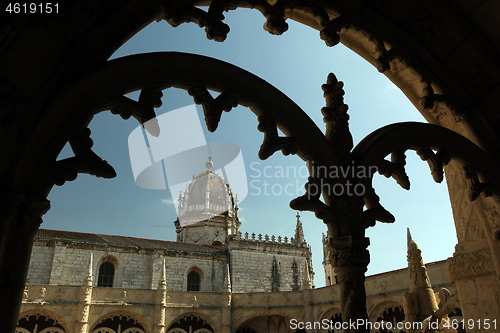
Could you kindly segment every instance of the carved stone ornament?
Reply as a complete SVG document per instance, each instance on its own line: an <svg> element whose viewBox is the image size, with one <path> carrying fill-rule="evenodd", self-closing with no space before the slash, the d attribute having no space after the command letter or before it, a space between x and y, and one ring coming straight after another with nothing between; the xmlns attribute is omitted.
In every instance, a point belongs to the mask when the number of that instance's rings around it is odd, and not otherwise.
<svg viewBox="0 0 500 333"><path fill-rule="evenodd" d="M116 173L113 167L94 153L91 149L93 145L93 141L90 137L90 129L85 128L74 135L69 141L75 156L71 157L55 162L52 171L52 179L54 184L61 186L67 181L71 181L75 179L79 173L85 173L99 177L106 178L112 178L116 177Z"/></svg>
<svg viewBox="0 0 500 333"><path fill-rule="evenodd" d="M138 102L124 96L118 96L111 100L105 108L110 110L114 114L118 114L125 120L133 117L139 121L152 136L159 136L160 130L154 109L159 107L163 104L161 99L163 95L161 89L153 86L145 86L141 91Z"/></svg>
<svg viewBox="0 0 500 333"><path fill-rule="evenodd" d="M482 250L476 252L460 255L456 255L452 257L448 258L448 262L451 279L455 281L462 279L466 279L494 274L494 270L490 250Z"/></svg>
<svg viewBox="0 0 500 333"><path fill-rule="evenodd" d="M258 119L259 123L258 130L264 133L264 140L261 146L258 154L260 159L264 160L273 155L276 151L281 150L283 155L296 154L297 150L296 142L294 138L284 137L279 137L277 130L276 123L272 117L267 115L261 115Z"/></svg>
<svg viewBox="0 0 500 333"><path fill-rule="evenodd" d="M222 93L214 99L205 87L200 85L196 86L192 86L188 88L188 93L194 97L195 104L201 104L203 107L207 129L211 132L214 132L217 128L221 118L222 111L228 112L239 104L237 96L234 92L228 91Z"/></svg>

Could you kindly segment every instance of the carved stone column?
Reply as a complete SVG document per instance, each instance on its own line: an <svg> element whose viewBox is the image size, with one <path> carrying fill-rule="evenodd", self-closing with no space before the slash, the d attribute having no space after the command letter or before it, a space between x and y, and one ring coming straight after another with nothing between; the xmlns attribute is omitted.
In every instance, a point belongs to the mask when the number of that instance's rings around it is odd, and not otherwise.
<svg viewBox="0 0 500 333"><path fill-rule="evenodd" d="M476 252L464 254L456 254L448 260L450 275L452 279L456 284L464 319L466 323L470 320L474 321L473 325L466 327L468 333L492 332L492 327L487 327L484 325L488 320L492 325L491 321L499 318L497 310L500 304L498 297L500 284L495 276L493 266L491 260L491 254L489 250L481 250ZM494 305L496 302L496 310Z"/></svg>
<svg viewBox="0 0 500 333"><path fill-rule="evenodd" d="M467 198L469 186L462 170L455 164L450 163L446 170L446 174L457 234L458 243L455 247L455 251L452 257L448 259L450 275L456 286L460 302L460 306L465 320L482 320L500 318L500 262L499 257L500 239L497 235L500 228L500 213L498 208L498 199L493 197L489 198L479 197L472 203ZM476 324L466 328L468 333L491 332L491 327L489 330L480 326Z"/></svg>
<svg viewBox="0 0 500 333"><path fill-rule="evenodd" d="M3 298L0 302L0 333L14 332L17 322L26 281L33 243L34 237L38 228L42 221L41 217L50 207L49 201L44 197L39 195L18 193L19 192L0 192L0 273L0 294Z"/></svg>
<svg viewBox="0 0 500 333"><path fill-rule="evenodd" d="M350 324L368 320L366 305L365 274L369 260L369 253L367 249L369 242L369 238L361 237L346 236L344 237L338 237L329 241L334 250L332 256L334 269L337 276L340 287L340 295L343 321ZM345 333L361 333L370 331L363 325L356 325L344 330Z"/></svg>

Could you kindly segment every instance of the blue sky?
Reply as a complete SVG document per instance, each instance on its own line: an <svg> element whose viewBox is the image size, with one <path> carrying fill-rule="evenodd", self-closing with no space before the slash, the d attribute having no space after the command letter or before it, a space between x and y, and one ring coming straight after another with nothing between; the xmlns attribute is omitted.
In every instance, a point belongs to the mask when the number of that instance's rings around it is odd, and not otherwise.
<svg viewBox="0 0 500 333"><path fill-rule="evenodd" d="M265 18L256 10L240 9L226 14L226 22L231 28L227 41L220 43L206 39L204 30L192 23L173 28L165 22L154 22L130 40L114 54L113 58L131 54L158 51L178 51L201 54L220 59L241 67L265 79L293 99L313 120L323 132L324 126L320 110L325 104L321 88L329 72L334 72L339 80L345 83L345 102L349 105L350 125L355 144L371 132L387 124L403 121L425 121L399 89L367 62L341 44L329 49L319 37L319 32L289 20L289 30L281 36L272 36L261 28ZM140 188L135 184L131 168L127 144L128 136L139 124L133 119L125 121L109 112L96 115L90 126L95 152L114 166L119 176L111 181L82 174L74 181L53 189L49 197L53 206L44 218L43 228L129 236L168 240L175 240L175 206L168 190L148 190ZM425 262L445 259L452 255L456 238L446 184L434 184L426 163L411 151L407 156L407 170L412 186L410 191L403 190L393 180L377 175L374 180L374 185L383 205L397 218L394 224L379 223L366 231L371 240L371 260L368 275L406 267L406 228L410 227L414 238L421 246ZM279 152L265 161L259 161L257 154L264 135L257 130L257 117L247 108L239 107L224 115L215 134L204 129L207 142L233 142L241 148L249 181L254 179L263 180L258 171L280 172L280 168L290 166L299 171L305 164L298 156L284 156ZM241 231L291 237L294 233L296 212L289 208L289 202L296 197L284 194L267 196L249 187L249 195L240 205ZM323 286L321 233L327 228L309 212L301 213L307 241L312 246L316 287ZM158 115L193 103L192 98L184 90L169 89L164 91L163 104L157 111ZM307 179L275 174L267 180L278 189L289 183L300 192ZM66 147L60 157L72 156ZM198 111L202 120L202 108L198 106Z"/></svg>

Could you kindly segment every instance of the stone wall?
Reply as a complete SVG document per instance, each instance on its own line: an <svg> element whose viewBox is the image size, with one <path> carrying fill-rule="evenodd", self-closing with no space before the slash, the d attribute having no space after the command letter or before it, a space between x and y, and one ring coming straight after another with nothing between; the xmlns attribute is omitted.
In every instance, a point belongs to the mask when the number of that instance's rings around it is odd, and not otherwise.
<svg viewBox="0 0 500 333"><path fill-rule="evenodd" d="M227 294L207 292L166 291L165 305L161 304L161 290L149 290L122 288L92 288L92 300L90 305L88 324L89 332L102 319L113 314L121 314L132 317L142 324L147 332L158 332L156 328L163 327L167 328L182 316L200 317L210 323L215 332L223 332L222 327L228 327L232 333L247 323L266 322L270 316L282 318L286 326L291 318L300 321L318 322L324 319L329 319L340 312L340 289L337 284L327 287L291 292L234 293L227 303ZM67 332L75 332L78 324L77 320L81 314L84 287L36 285L28 285L23 300L21 317L33 314L44 314L58 320ZM408 269L402 269L367 277L366 281L367 295L367 307L370 322L375 322L384 311L403 306L403 293L409 288ZM428 272L436 293L442 287L448 288L453 296L457 291L447 272L448 264L444 261L428 264ZM165 318L158 316L164 306L167 310ZM311 332L326 332L323 330L311 330ZM164 261L158 255L155 260ZM223 314L229 310L229 316Z"/></svg>
<svg viewBox="0 0 500 333"><path fill-rule="evenodd" d="M298 291L306 288L307 276L311 274L310 270L311 256L309 247L293 245L289 243L267 240L237 239L230 241L227 252L205 252L149 249L126 246L113 246L78 242L49 240L37 240L34 244L28 278L28 284L44 285L81 286L87 274L91 256L93 257L94 286L97 286L100 265L107 261L113 263L115 270L113 287L118 288L147 289L156 289L162 273L163 262L165 261L167 290L182 291L187 289L187 274L195 268L201 275L201 292L222 292L228 263L230 264L232 289L235 293L247 292Z"/></svg>
<svg viewBox="0 0 500 333"><path fill-rule="evenodd" d="M115 267L115 275L113 287L120 288L145 289L156 289L162 272L163 261L165 260L167 286L168 290L179 291L186 290L187 284L187 275L190 270L195 268L202 273L201 286L201 291L214 292L221 292L224 284L224 278L227 262L226 256L216 256L200 253L183 253L146 250L131 248L110 247L76 244L50 243L37 241L34 245L28 276L28 284L44 285L81 286L88 271L91 254L93 255L93 262L94 286L96 286L99 267L104 261L111 261Z"/></svg>
<svg viewBox="0 0 500 333"><path fill-rule="evenodd" d="M301 290L305 288L308 271L308 260L310 260L309 248L269 242L259 242L240 240L229 243L229 248L231 267L232 289L233 293L254 292L286 291ZM294 268L294 260L296 264L296 268ZM273 280L275 288L273 291Z"/></svg>

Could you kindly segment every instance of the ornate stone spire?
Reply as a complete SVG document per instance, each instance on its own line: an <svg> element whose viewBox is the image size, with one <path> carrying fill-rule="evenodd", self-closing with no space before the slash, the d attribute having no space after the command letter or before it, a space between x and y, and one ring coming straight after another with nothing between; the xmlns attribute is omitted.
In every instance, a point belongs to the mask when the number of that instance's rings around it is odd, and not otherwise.
<svg viewBox="0 0 500 333"><path fill-rule="evenodd" d="M88 269L86 275L84 279L84 283L83 285L91 287L93 284L93 253L90 254L90 259Z"/></svg>
<svg viewBox="0 0 500 333"><path fill-rule="evenodd" d="M407 256L410 279L410 292L415 292L417 296L418 302L419 314L416 320L432 315L438 308L433 289L429 278L426 269L421 253L421 251L417 244L412 238L409 228L407 230L407 240L408 252Z"/></svg>
<svg viewBox="0 0 500 333"><path fill-rule="evenodd" d="M303 229L302 223L300 219L300 215L298 211L296 217L297 219L295 232L294 239L293 237L295 245L300 246L304 244L305 244L304 234Z"/></svg>

